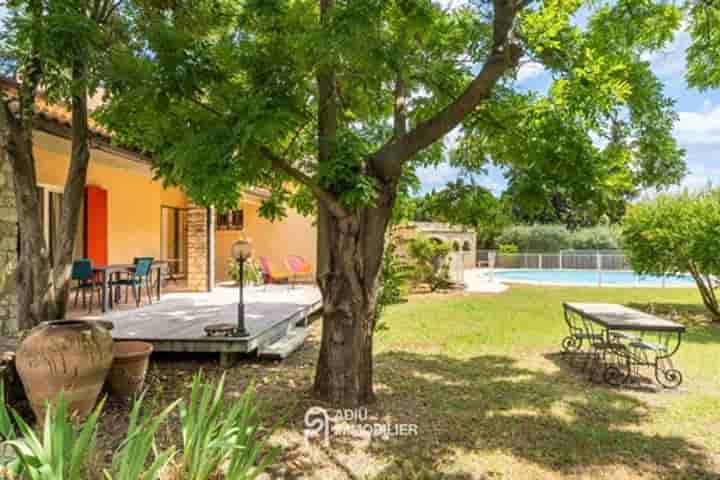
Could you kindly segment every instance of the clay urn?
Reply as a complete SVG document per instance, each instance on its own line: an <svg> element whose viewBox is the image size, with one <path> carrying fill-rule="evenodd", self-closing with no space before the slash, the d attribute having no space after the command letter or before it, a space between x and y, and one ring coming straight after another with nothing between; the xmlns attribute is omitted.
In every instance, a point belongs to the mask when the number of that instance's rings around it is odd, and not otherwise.
<svg viewBox="0 0 720 480"><path fill-rule="evenodd" d="M93 321L62 320L58 321L45 322L34 328L22 342L16 353L16 367L32 409L40 423L44 418L46 405L57 400L61 391L68 403L69 411L81 418L86 417L93 409L113 361L113 340L109 331Z"/></svg>
<svg viewBox="0 0 720 480"><path fill-rule="evenodd" d="M108 390L113 394L122 397L129 397L139 394L143 387L149 364L149 358L153 350L152 344L146 342L136 341L121 341L115 342L114 353L114 359L107 380Z"/></svg>

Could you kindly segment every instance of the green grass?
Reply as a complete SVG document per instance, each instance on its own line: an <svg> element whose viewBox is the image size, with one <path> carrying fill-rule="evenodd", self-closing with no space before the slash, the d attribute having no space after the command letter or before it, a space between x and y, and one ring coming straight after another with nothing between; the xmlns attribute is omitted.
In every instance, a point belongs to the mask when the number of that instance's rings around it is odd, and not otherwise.
<svg viewBox="0 0 720 480"><path fill-rule="evenodd" d="M318 321L305 347L283 362L258 362L250 358L228 372L200 360L183 365L174 358L154 362L150 383L154 399L162 402L186 392L191 372L203 365L209 376L228 375L228 400L233 400L255 378L259 398L268 403L271 424L281 418L287 419L272 439L284 448L270 478L394 480L601 479L720 479L720 326L710 324L693 289L644 289L550 288L514 286L505 293L489 295L468 294L415 296L406 303L388 308L384 321L389 328L376 335L374 365L377 402L368 407L368 423L416 423L419 435L386 440L332 436L329 449L317 443L306 445L303 439L304 413L318 402L310 396L319 346L320 330ZM564 301L594 301L626 304L685 322L689 331L676 359L686 381L678 391L653 392L591 383L559 354L561 339L567 334L560 305Z"/></svg>
<svg viewBox="0 0 720 480"><path fill-rule="evenodd" d="M440 478L484 478L471 472L483 472L490 478L561 478L569 477L616 478L720 478L720 326L709 324L694 289L639 289L549 288L515 286L504 294L417 297L388 309L386 319L389 329L379 334L376 349L376 368L381 404L406 422L416 418L422 435L386 445L380 453L390 459L390 468L377 478L424 478L425 472L443 472ZM590 383L584 375L572 369L559 353L560 340L566 333L561 307L563 301L605 302L625 304L683 322L689 328L675 362L685 375L685 384L677 391L618 389ZM413 453L409 468L407 451Z"/></svg>

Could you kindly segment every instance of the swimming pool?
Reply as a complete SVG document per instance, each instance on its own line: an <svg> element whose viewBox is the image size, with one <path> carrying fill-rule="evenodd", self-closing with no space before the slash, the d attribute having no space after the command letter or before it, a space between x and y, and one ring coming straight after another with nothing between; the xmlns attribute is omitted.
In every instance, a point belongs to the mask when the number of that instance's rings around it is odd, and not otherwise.
<svg viewBox="0 0 720 480"><path fill-rule="evenodd" d="M616 286L663 286L690 287L695 286L693 278L687 275L665 277L664 282L661 277L646 275L639 275L629 271L604 271L600 273L594 270L502 270L494 272L494 277L500 281L523 283L572 285L590 285L595 286L599 285Z"/></svg>

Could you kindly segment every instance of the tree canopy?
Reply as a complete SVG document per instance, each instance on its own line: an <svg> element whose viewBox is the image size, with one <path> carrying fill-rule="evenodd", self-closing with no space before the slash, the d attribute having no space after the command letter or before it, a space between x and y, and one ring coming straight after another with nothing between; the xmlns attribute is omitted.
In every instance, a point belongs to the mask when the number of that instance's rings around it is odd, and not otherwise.
<svg viewBox="0 0 720 480"><path fill-rule="evenodd" d="M675 183L685 171L682 153L672 137L673 105L642 55L664 47L680 24L681 14L677 6L649 0L586 2L579 0L470 0L446 5L427 0L198 0L191 2L137 1L121 13L128 23L127 41L115 47L106 85L111 99L97 117L115 133L117 141L135 145L152 155L157 172L167 183L181 185L197 204L234 207L244 186L262 186L271 191L260 212L271 219L282 215L287 205L318 214L318 282L324 298L323 337L314 390L323 398L342 403L361 403L372 399L372 333L386 229L394 217L398 195L411 183L415 166L437 164L443 157L442 137L462 125L462 138L451 157L452 164L477 172L490 161L509 168L519 198L541 206L548 193L560 190L568 202L602 202L626 197L642 187ZM521 61L540 61L553 75L553 85L546 96L520 91L514 81ZM577 25L574 18L582 8L590 16L586 25Z"/></svg>
<svg viewBox="0 0 720 480"><path fill-rule="evenodd" d="M667 45L680 24L681 12L676 6L646 1L623 0L593 8L586 26L572 25L564 15L576 12L582 2L563 2L560 11L544 9L526 14L522 29L528 48L528 59L542 63L553 75L548 95L503 88L464 122L464 135L453 153L453 162L460 166L482 166L488 161L508 168L508 191L516 215L531 221L544 219L569 224L589 224L604 215L613 221L622 216L624 203L644 188L669 186L677 183L686 172L683 153L671 133L676 117L673 100L667 97L643 55Z"/></svg>

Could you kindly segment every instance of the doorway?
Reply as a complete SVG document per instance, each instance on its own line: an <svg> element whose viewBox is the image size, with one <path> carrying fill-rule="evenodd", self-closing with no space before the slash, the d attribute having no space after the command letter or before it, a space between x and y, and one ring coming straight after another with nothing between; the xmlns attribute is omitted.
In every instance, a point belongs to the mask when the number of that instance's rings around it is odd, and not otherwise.
<svg viewBox="0 0 720 480"><path fill-rule="evenodd" d="M187 210L182 208L163 206L161 208L161 259L168 262L168 274L170 279L186 279L187 271Z"/></svg>

